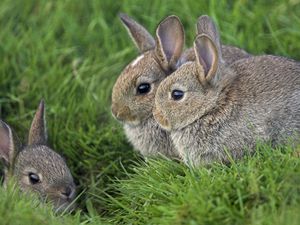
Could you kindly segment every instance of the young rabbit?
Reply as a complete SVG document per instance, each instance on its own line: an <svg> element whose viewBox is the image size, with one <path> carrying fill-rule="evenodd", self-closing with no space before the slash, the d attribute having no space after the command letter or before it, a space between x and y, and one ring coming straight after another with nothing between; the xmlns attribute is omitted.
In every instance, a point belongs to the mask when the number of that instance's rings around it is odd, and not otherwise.
<svg viewBox="0 0 300 225"><path fill-rule="evenodd" d="M155 92L159 84L165 77L176 69L176 65L182 52L184 44L184 32L183 27L178 17L174 16L169 16L162 21L158 26L156 30L156 36L155 40L146 29L125 14L119 16L127 29L142 55L138 57L126 67L114 85L112 93L112 113L117 120L124 122L124 129L129 141L133 144L134 148L138 150L145 156L149 156L156 155L160 153L169 157L177 157L177 153L173 145L167 132L161 129L154 119L152 114L152 110L154 103Z"/></svg>
<svg viewBox="0 0 300 225"><path fill-rule="evenodd" d="M179 65L195 59L194 51L186 50L182 55L182 51L184 44L184 29L178 17L174 16L170 16L164 19L158 26L156 30L156 38L154 39L145 28L129 17L122 13L120 17L136 45L141 53L141 55L128 65L119 77L114 86L112 94L112 113L117 120L124 122L124 129L127 137L136 149L140 151L145 156L155 155L159 153L169 157L177 157L178 153L170 139L168 132L161 129L155 121L152 114L152 110L154 105L154 99L157 88L161 81L177 68ZM230 60L237 55L241 58L250 56L244 51L234 47L225 47L228 56L224 60ZM198 29L204 29L202 20L199 19L198 25Z"/></svg>
<svg viewBox="0 0 300 225"><path fill-rule="evenodd" d="M267 141L274 145L283 143L287 137L299 138L300 126L300 63L293 60L277 56L265 55L238 60L229 67L223 63L218 31L212 30L207 33L203 33L197 36L194 43L194 49L197 60L183 65L161 83L157 91L155 99L154 117L163 128L171 132L172 140L185 162L191 165L207 164L216 161L228 161L228 153L235 159L240 158L246 150L253 151L257 141Z"/></svg>
<svg viewBox="0 0 300 225"><path fill-rule="evenodd" d="M75 185L71 174L63 158L48 147L47 146L47 137L44 102L41 101L31 125L28 140L28 145L21 149L17 149L17 145L14 141L11 129L7 124L0 120L0 158L4 161L5 171L4 185L13 177L18 184L21 190L27 192L27 191L36 193L40 196L42 200L48 200L52 201L56 210L63 210L73 201L75 194Z"/></svg>

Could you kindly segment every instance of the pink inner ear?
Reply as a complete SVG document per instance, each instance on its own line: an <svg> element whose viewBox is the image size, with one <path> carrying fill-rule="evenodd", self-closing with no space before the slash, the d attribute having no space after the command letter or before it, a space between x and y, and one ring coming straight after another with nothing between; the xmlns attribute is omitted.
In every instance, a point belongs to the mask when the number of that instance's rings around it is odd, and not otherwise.
<svg viewBox="0 0 300 225"><path fill-rule="evenodd" d="M200 75L200 79L204 82L210 82L213 78L215 76L218 64L217 60L218 56L217 50L214 44L211 40L207 35L198 35L194 43L195 51L196 56L199 63L203 69L204 70L204 74Z"/></svg>
<svg viewBox="0 0 300 225"><path fill-rule="evenodd" d="M165 54L167 61L170 62L170 60L174 52L173 53L172 48L174 48L174 44L173 41L168 39L167 35L165 35L164 31L160 30L159 33L161 40L162 48Z"/></svg>
<svg viewBox="0 0 300 225"><path fill-rule="evenodd" d="M205 72L205 76L207 76L212 67L213 61L214 61L214 57L212 53L212 49L210 47L207 43L205 44L201 42L200 43L199 50L201 65L202 65Z"/></svg>
<svg viewBox="0 0 300 225"><path fill-rule="evenodd" d="M12 137L11 132L9 128L6 124L1 121L0 130L0 157L4 159L7 162L11 161L10 160L10 152L13 151Z"/></svg>
<svg viewBox="0 0 300 225"><path fill-rule="evenodd" d="M169 17L162 22L159 26L157 30L157 36L162 52L166 59L168 64L176 64L175 60L176 61L177 61L181 54L184 42L184 32L182 28L182 26L178 18L173 16L174 17Z"/></svg>

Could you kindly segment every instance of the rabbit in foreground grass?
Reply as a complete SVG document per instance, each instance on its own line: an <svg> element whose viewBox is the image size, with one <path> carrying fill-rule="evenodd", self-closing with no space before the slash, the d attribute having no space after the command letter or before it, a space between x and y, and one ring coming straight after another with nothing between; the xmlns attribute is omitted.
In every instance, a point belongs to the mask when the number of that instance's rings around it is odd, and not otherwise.
<svg viewBox="0 0 300 225"><path fill-rule="evenodd" d="M215 161L229 161L227 152L235 159L240 158L248 150L252 152L257 141L267 141L274 145L284 143L288 137L298 142L300 130L300 63L293 60L277 56L267 55L254 57L238 60L229 67L223 64L218 31L199 34L195 39L194 46L196 61L185 64L162 82L157 91L155 101L154 117L163 128L171 132L171 138L180 154L186 163L192 166L211 163Z"/></svg>
<svg viewBox="0 0 300 225"><path fill-rule="evenodd" d="M71 174L63 158L48 147L47 146L47 139L44 102L42 100L33 120L31 126L28 139L28 144L25 148L18 150L11 129L7 124L0 120L0 158L4 161L5 169L5 174L4 185L13 177L18 184L21 190L27 192L27 191L36 193L40 196L42 200L49 200L53 202L55 209L59 211L65 209L74 200L75 194L75 185Z"/></svg>
<svg viewBox="0 0 300 225"><path fill-rule="evenodd" d="M152 112L154 104L155 93L160 82L164 79L180 65L195 58L194 51L187 50L182 54L184 43L184 29L178 17L174 16L170 16L164 19L158 26L156 30L156 38L154 39L145 28L129 17L121 13L120 17L123 23L128 30L130 35L140 51L141 55L128 65L119 77L114 86L112 96L112 112L117 120L124 122L124 129L127 137L136 149L140 151L145 156L155 155L159 153L169 157L177 157L178 154L171 140L168 132L163 130L154 120ZM233 62L237 57L248 57L249 55L244 51L235 47L225 46L226 60ZM198 29L204 29L199 25L197 25ZM202 23L199 19L198 24Z"/></svg>

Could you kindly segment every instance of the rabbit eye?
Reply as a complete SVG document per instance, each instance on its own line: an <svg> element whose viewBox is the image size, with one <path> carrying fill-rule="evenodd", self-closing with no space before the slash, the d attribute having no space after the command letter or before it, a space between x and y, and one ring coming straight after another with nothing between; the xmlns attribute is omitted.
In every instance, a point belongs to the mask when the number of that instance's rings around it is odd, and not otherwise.
<svg viewBox="0 0 300 225"><path fill-rule="evenodd" d="M141 83L137 88L137 93L140 94L148 94L146 93L150 92L151 87L149 83Z"/></svg>
<svg viewBox="0 0 300 225"><path fill-rule="evenodd" d="M180 90L173 90L171 94L171 96L173 100L177 101L183 98L184 94L184 92Z"/></svg>
<svg viewBox="0 0 300 225"><path fill-rule="evenodd" d="M40 179L38 175L34 173L29 173L28 177L29 176L30 183L34 185L35 184L39 183L40 181Z"/></svg>

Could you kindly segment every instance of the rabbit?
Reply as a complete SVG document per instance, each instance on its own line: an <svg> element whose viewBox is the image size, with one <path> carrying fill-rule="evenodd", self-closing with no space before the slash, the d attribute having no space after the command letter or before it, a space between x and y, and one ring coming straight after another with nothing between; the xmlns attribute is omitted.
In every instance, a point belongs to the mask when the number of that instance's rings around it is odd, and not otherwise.
<svg viewBox="0 0 300 225"><path fill-rule="evenodd" d="M124 128L126 136L136 149L144 156L151 156L161 154L171 158L178 158L178 154L169 136L169 132L162 129L155 121L152 114L156 90L161 81L182 64L194 60L195 57L194 52L189 49L182 53L184 42L184 30L182 24L177 16L168 16L159 24L156 30L156 38L154 39L145 28L125 14L120 14L121 20L135 43L141 54L132 62L126 67L117 80L113 88L112 95L112 114L118 120L124 123ZM237 51L237 48L225 47L230 50L228 57L232 57L233 50ZM248 55L245 51L241 50L239 54L248 57Z"/></svg>
<svg viewBox="0 0 300 225"><path fill-rule="evenodd" d="M182 24L177 16L168 16L159 24L156 30L156 38L154 39L145 28L129 17L124 14L120 14L121 20L129 32L133 40L137 46L141 54L132 62L127 66L117 80L113 88L112 95L112 114L118 120L124 123L124 128L126 136L133 145L135 149L139 150L143 156L154 156L160 154L175 159L178 155L167 132L161 129L154 119L152 113L152 108L154 104L154 98L156 90L159 84L165 77L176 69L178 61L183 50L184 42L184 32Z"/></svg>
<svg viewBox="0 0 300 225"><path fill-rule="evenodd" d="M173 143L186 164L191 166L208 165L215 162L229 163L242 157L247 152L253 154L257 141L267 142L274 146L285 143L289 137L298 144L300 128L300 63L284 57L270 55L254 56L238 60L229 66L223 63L218 30L211 30L198 35L194 42L194 48L196 60L183 65L161 82L157 90L153 112L154 117L161 127L169 132Z"/></svg>
<svg viewBox="0 0 300 225"><path fill-rule="evenodd" d="M11 128L4 122L0 120L0 157L4 163L5 170L4 177L4 186L13 178L17 183L21 191L26 192L32 192L38 194L41 200L49 200L53 203L55 211L60 211L66 209L72 209L70 203L74 200L75 194L75 185L69 169L62 157L47 146L47 137L44 100L42 100L39 105L31 125L28 138L28 145L23 148L19 149L17 144L14 140Z"/></svg>

